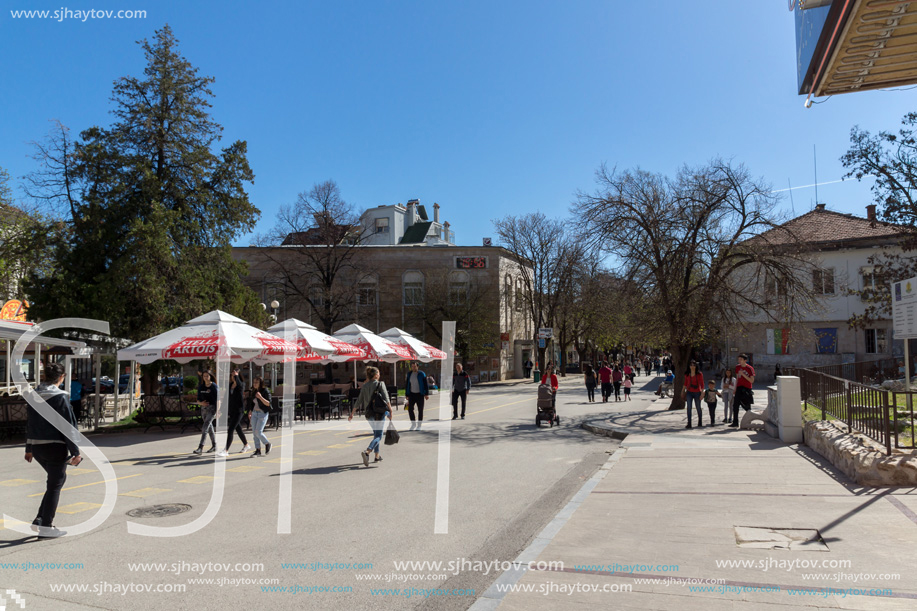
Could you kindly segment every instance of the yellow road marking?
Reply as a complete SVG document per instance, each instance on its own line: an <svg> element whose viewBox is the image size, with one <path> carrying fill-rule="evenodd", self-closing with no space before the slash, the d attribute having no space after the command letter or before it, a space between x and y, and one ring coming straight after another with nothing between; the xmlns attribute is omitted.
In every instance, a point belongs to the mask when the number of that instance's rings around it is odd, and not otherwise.
<svg viewBox="0 0 917 611"><path fill-rule="evenodd" d="M178 484L179 483L198 484L202 484L211 482L215 478L212 476L207 476L199 475L201 476L196 476L182 480L179 480Z"/></svg>
<svg viewBox="0 0 917 611"><path fill-rule="evenodd" d="M86 484L63 488L62 491L66 491L101 484L111 481L115 481L139 476L143 474L138 473L134 474L115 478L111 480L103 480ZM33 494L27 496L32 497L43 496L43 492L39 493Z"/></svg>
<svg viewBox="0 0 917 611"><path fill-rule="evenodd" d="M12 479L10 480L0 481L0 486L9 487L14 487L34 483L36 483L40 480L20 479Z"/></svg>
<svg viewBox="0 0 917 611"><path fill-rule="evenodd" d="M264 462L271 463L275 463L286 464L292 462L292 459L286 458L275 458L277 459L273 459L264 461Z"/></svg>
<svg viewBox="0 0 917 611"><path fill-rule="evenodd" d="M168 492L172 490L168 489L164 489L148 487L136 490L131 492L125 492L118 495L121 496L143 498L157 494L163 492Z"/></svg>
<svg viewBox="0 0 917 611"><path fill-rule="evenodd" d="M57 513L74 514L89 510L98 508L102 506L101 504L84 502L79 502L57 508Z"/></svg>
<svg viewBox="0 0 917 611"><path fill-rule="evenodd" d="M311 456L318 455L326 453L326 451L322 450L308 450L310 451L306 451L298 453L300 455L304 455Z"/></svg>
<svg viewBox="0 0 917 611"><path fill-rule="evenodd" d="M352 447L347 444L336 444L332 445L326 447L328 448L347 448Z"/></svg>
<svg viewBox="0 0 917 611"><path fill-rule="evenodd" d="M243 472L241 473L249 472L263 468L263 467L251 465L244 465L237 467L226 469L227 472Z"/></svg>
<svg viewBox="0 0 917 611"><path fill-rule="evenodd" d="M68 468L67 473L68 477L72 475L81 475L91 473L97 473L98 471L94 469L84 468L79 468L73 467L75 468Z"/></svg>

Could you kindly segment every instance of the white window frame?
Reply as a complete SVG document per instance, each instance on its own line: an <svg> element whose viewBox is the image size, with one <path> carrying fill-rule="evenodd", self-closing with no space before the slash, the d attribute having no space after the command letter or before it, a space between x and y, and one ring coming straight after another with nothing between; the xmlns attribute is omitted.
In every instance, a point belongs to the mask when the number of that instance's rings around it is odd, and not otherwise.
<svg viewBox="0 0 917 611"><path fill-rule="evenodd" d="M374 233L379 234L386 234L390 232L390 219L387 217L379 217L374 220Z"/></svg>
<svg viewBox="0 0 917 611"><path fill-rule="evenodd" d="M470 277L466 270L454 270L449 274L448 301L449 305L456 306L467 305L469 296L470 286ZM462 291L462 295L460 300L453 298L459 294L458 291Z"/></svg>
<svg viewBox="0 0 917 611"><path fill-rule="evenodd" d="M828 268L820 268L813 270L813 289L816 294L827 296L835 295L837 289L836 284L835 269L832 267ZM828 289L828 280L830 280L830 292Z"/></svg>
<svg viewBox="0 0 917 611"><path fill-rule="evenodd" d="M865 348L866 354L885 354L888 350L888 330L884 328L869 328L865 330Z"/></svg>

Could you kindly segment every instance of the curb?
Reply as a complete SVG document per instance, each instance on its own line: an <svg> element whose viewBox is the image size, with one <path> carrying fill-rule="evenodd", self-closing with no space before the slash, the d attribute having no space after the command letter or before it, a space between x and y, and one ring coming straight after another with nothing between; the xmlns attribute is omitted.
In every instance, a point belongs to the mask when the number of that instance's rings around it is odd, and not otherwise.
<svg viewBox="0 0 917 611"><path fill-rule="evenodd" d="M594 434L609 437L618 440L623 440L627 437L629 433L620 431L593 423L597 421L591 422L583 422L580 427Z"/></svg>

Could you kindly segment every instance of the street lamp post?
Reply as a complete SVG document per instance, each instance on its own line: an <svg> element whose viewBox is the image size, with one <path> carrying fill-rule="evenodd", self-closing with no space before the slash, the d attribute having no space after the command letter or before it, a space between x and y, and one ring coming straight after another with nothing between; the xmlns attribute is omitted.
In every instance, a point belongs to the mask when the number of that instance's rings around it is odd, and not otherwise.
<svg viewBox="0 0 917 611"><path fill-rule="evenodd" d="M269 315L269 319L272 325L278 321L278 313L280 306L279 301L275 299L270 302L271 314ZM272 383L271 387L272 393L276 386L277 382L276 375L276 363L272 363ZM262 303L262 307L266 311L269 305ZM262 365L262 376L262 380L264 376L264 365Z"/></svg>

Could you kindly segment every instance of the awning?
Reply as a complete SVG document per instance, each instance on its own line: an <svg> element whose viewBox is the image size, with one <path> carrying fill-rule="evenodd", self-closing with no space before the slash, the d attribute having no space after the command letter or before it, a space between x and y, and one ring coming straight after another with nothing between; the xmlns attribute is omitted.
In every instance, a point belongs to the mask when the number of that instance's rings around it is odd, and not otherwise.
<svg viewBox="0 0 917 611"><path fill-rule="evenodd" d="M75 356L88 356L93 351L83 342L57 338L53 338L42 336L38 336L31 342L48 346L69 348ZM14 342L19 340L21 336L33 327L35 323L20 322L0 320L0 339L10 340Z"/></svg>

